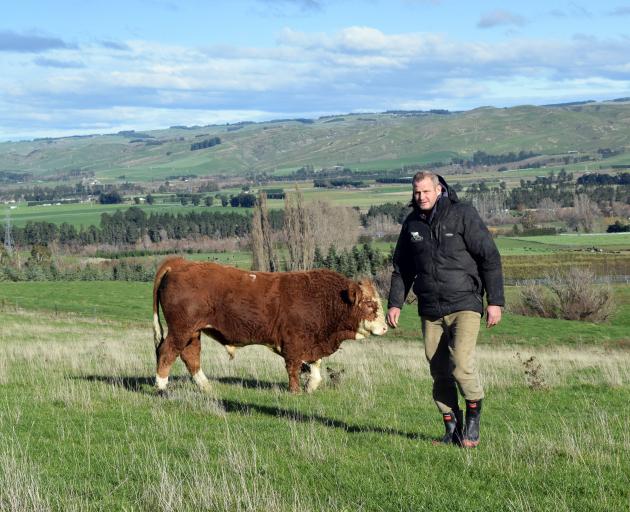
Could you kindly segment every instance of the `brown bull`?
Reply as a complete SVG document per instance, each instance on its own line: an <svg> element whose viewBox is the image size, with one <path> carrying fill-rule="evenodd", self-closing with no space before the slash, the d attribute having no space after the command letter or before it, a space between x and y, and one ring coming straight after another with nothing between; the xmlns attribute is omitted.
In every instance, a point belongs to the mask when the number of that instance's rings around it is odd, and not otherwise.
<svg viewBox="0 0 630 512"><path fill-rule="evenodd" d="M306 388L309 392L315 390L321 381L319 370L320 359L335 352L343 340L360 339L370 334L383 335L387 330L379 295L370 281L355 282L335 272L323 269L300 272L285 272L275 273L246 271L213 263L190 262L182 258L172 258L164 261L156 273L153 297L154 337L156 345L157 366L156 385L159 391L166 388L170 369L177 356L181 357L196 383L204 390L208 390L210 385L200 366L201 332L224 345L232 357L235 348L253 344L265 345L283 357L288 374L290 391L299 392L299 371L303 362L311 363L311 374ZM159 316L160 304L168 327L168 335L164 338Z"/></svg>

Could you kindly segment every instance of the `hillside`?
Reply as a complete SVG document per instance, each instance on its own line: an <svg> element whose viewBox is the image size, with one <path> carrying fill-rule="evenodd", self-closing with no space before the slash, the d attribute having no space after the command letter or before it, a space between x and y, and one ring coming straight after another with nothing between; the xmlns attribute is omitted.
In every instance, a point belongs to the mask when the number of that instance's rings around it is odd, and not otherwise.
<svg viewBox="0 0 630 512"><path fill-rule="evenodd" d="M484 107L460 113L402 113L356 114L308 120L286 120L258 123L197 127L177 127L140 133L136 132L0 143L0 172L30 173L33 177L78 176L82 172L94 173L97 178L108 180L123 177L129 180L164 179L172 175L236 175L254 171L281 174L310 164L316 167L342 165L357 169L386 169L408 164L447 161L452 157L469 157L477 150L498 154L521 150L547 154L561 154L570 151L593 152L600 148L630 149L630 102L605 102L581 105L547 106L525 106L510 108ZM192 151L191 146L219 136L221 143L208 148Z"/></svg>

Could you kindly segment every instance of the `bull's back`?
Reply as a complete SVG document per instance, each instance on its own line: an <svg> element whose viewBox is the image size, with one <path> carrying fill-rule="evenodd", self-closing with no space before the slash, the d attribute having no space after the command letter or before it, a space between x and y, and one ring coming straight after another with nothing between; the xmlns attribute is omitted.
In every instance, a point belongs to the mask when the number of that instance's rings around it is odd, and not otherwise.
<svg viewBox="0 0 630 512"><path fill-rule="evenodd" d="M161 291L161 302L165 318L170 328L192 331L211 327L221 333L224 341L237 343L250 342L268 342L273 330L273 323L278 314L278 287L273 274L249 272L212 263L180 262L163 279Z"/></svg>

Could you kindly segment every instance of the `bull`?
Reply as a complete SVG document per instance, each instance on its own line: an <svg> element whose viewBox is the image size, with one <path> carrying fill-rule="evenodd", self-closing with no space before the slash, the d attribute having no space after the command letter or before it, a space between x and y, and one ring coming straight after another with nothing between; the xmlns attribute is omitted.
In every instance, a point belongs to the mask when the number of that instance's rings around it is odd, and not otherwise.
<svg viewBox="0 0 630 512"><path fill-rule="evenodd" d="M360 339L371 334L382 335L388 331L379 295L371 281L355 282L338 273L324 269L295 272L253 272L209 262L193 262L178 257L165 260L156 272L153 291L153 327L157 361L156 386L159 391L165 390L172 365L178 356L182 359L196 384L204 391L211 389L209 382L201 367L201 332L223 345L232 358L236 348L254 344L266 346L284 358L291 392L299 392L299 371L304 362L310 364L310 374L306 386L307 393L314 391L322 380L320 372L321 358L333 354L344 340ZM160 320L160 305L168 328L166 338Z"/></svg>

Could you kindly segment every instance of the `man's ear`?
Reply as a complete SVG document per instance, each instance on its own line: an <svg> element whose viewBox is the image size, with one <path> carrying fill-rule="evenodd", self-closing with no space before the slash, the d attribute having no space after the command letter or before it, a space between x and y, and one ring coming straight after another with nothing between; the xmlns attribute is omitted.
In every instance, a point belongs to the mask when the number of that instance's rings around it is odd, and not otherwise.
<svg viewBox="0 0 630 512"><path fill-rule="evenodd" d="M352 283L347 290L342 291L342 297L345 302L352 305L356 305L361 298L362 294L361 288L356 283Z"/></svg>

